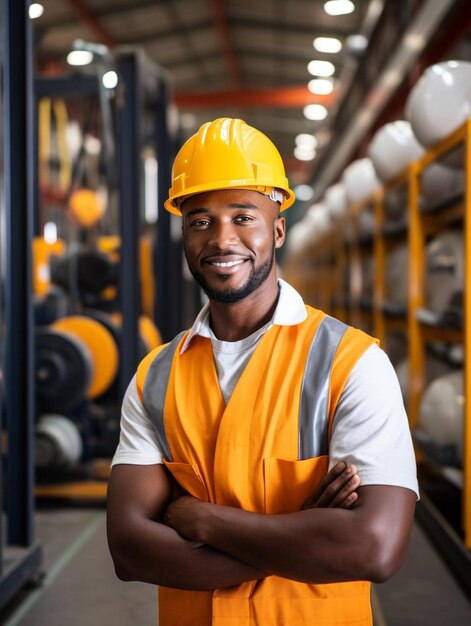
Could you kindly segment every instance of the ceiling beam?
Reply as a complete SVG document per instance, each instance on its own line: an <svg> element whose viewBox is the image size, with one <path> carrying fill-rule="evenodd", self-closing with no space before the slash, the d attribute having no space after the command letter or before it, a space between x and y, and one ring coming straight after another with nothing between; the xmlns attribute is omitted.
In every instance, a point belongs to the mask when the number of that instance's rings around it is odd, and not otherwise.
<svg viewBox="0 0 471 626"><path fill-rule="evenodd" d="M232 84L235 89L241 89L242 85L242 75L238 59L233 45L225 8L224 0L210 0L214 24L221 46L223 55Z"/></svg>
<svg viewBox="0 0 471 626"><path fill-rule="evenodd" d="M280 88L253 89L218 91L196 91L175 93L176 105L187 108L209 108L229 106L234 107L264 107L268 106L285 108L298 107L313 103L319 103L327 106L333 104L335 98L334 94L322 96L312 94L305 85Z"/></svg>
<svg viewBox="0 0 471 626"><path fill-rule="evenodd" d="M66 0L71 10L78 19L88 26L97 37L98 41L112 48L117 43L109 34L98 21L94 15L83 2L82 0Z"/></svg>

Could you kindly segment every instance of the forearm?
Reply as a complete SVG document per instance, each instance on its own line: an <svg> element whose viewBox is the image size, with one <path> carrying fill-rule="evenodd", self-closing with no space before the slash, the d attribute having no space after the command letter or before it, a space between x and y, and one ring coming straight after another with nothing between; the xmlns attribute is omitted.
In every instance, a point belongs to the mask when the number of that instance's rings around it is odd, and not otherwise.
<svg viewBox="0 0 471 626"><path fill-rule="evenodd" d="M281 515L261 515L227 507L215 507L210 518L201 526L200 540L213 547L255 567L263 568L271 574L299 581L314 583L327 583L374 578L374 572L369 568L374 562L375 537L367 538L363 532L360 540L352 541L353 520L351 511L338 509L316 509Z"/></svg>
<svg viewBox="0 0 471 626"><path fill-rule="evenodd" d="M180 509L172 521L172 506L167 513L165 521L189 538L200 541L256 568L269 573L295 580L316 583L328 583L362 579L380 582L391 576L399 566L406 546L415 505L415 494L407 489L370 486L359 490L358 504L353 510L334 509L312 509L281 515L266 515L248 512L235 508L202 503L193 499L172 505Z"/></svg>
<svg viewBox="0 0 471 626"><path fill-rule="evenodd" d="M114 532L110 546L117 574L123 580L136 580L153 584L189 590L211 590L235 585L251 580L262 578L266 575L259 570L213 548L186 539L170 528L150 520L140 520L121 534Z"/></svg>

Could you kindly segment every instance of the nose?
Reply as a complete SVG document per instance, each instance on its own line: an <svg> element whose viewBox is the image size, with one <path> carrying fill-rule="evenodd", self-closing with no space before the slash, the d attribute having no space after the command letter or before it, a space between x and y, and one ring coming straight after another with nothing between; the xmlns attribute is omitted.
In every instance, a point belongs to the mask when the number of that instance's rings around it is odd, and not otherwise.
<svg viewBox="0 0 471 626"><path fill-rule="evenodd" d="M238 242L238 238L234 226L232 222L220 221L214 224L211 230L211 236L208 243L213 247L220 250L226 249Z"/></svg>

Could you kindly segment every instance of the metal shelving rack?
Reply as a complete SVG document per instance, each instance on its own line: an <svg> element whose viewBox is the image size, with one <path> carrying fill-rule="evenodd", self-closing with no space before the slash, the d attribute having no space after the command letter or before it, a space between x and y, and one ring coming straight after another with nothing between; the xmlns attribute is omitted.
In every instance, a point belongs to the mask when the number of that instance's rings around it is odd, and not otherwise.
<svg viewBox="0 0 471 626"><path fill-rule="evenodd" d="M471 389L471 118L462 127L426 153L420 161L413 163L395 179L363 201L349 207L346 218L338 227L340 236L347 229L354 235L339 245L336 233L330 233L326 240L312 245L288 259L288 278L300 289L308 303L318 307L321 302L329 301L330 294L346 292L348 306L342 309L342 320L364 329L373 322L373 333L387 349L388 333L393 330L400 331L406 335L409 370L408 411L412 431L418 425L421 399L426 386L426 349L429 342L457 343L464 345L465 362L464 387L467 397ZM464 329L425 325L420 320L419 310L425 308L425 256L427 239L456 224L462 224L465 241ZM438 472L445 480L461 490L463 540L451 527L424 492L418 505L416 514L467 591L471 594L471 402L468 398L464 406L464 458L462 471L440 467L416 441L416 449L418 461ZM458 146L462 146L466 182L464 196L455 201L425 212L420 207L420 175L428 166ZM387 273L386 263L395 239L407 242L409 257L408 305L405 317L391 315L385 310ZM361 288L361 273L362 242L357 224L361 213L374 209L375 223L373 236L374 274L373 300L371 310L361 310L359 303ZM405 186L407 190L408 220L399 228L386 228L385 205L387 194ZM342 271L330 267L330 275L333 282L326 293L310 297L316 289L324 289L325 281L308 273L318 266L325 268L325 258L332 258L342 265ZM348 276L346 289L341 280L343 274ZM334 314L331 307L325 312ZM337 247L329 247L334 240ZM348 272L344 270L345 264L349 265ZM302 260L303 266L296 267Z"/></svg>
<svg viewBox="0 0 471 626"><path fill-rule="evenodd" d="M462 477L462 523L464 538L463 543L437 513L426 497L418 509L421 520L434 538L444 557L453 568L466 588L471 593L471 404L468 397L471 386L471 118L449 137L427 152L422 159L409 167L409 209L410 213L409 246L411 261L409 265L409 302L408 321L410 386L408 411L412 428L417 424L421 399L425 384L425 352L428 341L440 341L463 344L465 357L464 378L464 388L467 399L464 405L464 445ZM448 328L426 326L420 319L419 310L425 306L425 246L427 237L438 233L457 220L463 224L465 250L464 309L464 331ZM464 197L448 207L437 211L424 213L420 208L420 175L427 167L461 144L464 152L465 190ZM451 481L447 471L442 471L443 477L456 485L456 480Z"/></svg>
<svg viewBox="0 0 471 626"><path fill-rule="evenodd" d="M34 476L33 447L34 423L33 358L32 287L31 265L32 235L32 194L33 151L31 147L34 134L31 27L28 12L29 1L5 0L1 3L3 35L3 108L2 123L4 134L3 150L4 176L4 237L5 253L2 259L6 265L4 274L5 318L2 322L2 335L0 342L4 344L4 400L0 413L3 444L1 470L3 474L0 493L2 520L5 524L0 547L0 606L6 604L22 585L32 577L42 564L42 548L35 542L33 517L34 505L33 486Z"/></svg>

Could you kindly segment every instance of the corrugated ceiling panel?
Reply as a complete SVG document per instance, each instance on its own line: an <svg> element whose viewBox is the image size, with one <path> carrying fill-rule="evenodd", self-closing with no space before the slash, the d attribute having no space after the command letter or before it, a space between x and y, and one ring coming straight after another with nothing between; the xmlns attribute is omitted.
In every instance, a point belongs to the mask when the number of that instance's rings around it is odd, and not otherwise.
<svg viewBox="0 0 471 626"><path fill-rule="evenodd" d="M157 33L162 30L167 30L174 27L174 21L166 8L161 5L156 4L156 6L137 9L124 13L120 13L99 18L100 24L114 37L118 39L122 37L126 39L132 34L148 33L155 32Z"/></svg>
<svg viewBox="0 0 471 626"><path fill-rule="evenodd" d="M204 19L211 21L212 17L210 2L207 0L180 0L174 3L175 12L178 16L182 24L191 25L194 21L199 22Z"/></svg>
<svg viewBox="0 0 471 626"><path fill-rule="evenodd" d="M95 41L96 37L95 33L82 23L76 21L67 26L63 26L60 28L52 28L45 33L41 40L40 48L54 54L67 52L71 50L74 39L81 38L90 41Z"/></svg>

